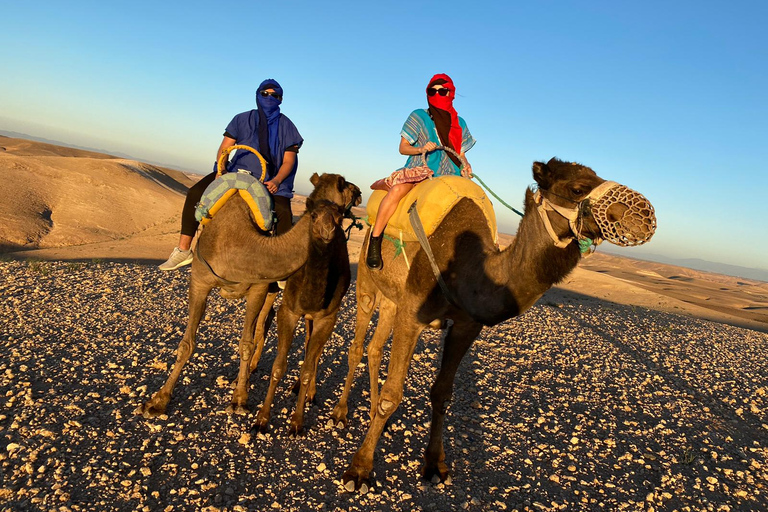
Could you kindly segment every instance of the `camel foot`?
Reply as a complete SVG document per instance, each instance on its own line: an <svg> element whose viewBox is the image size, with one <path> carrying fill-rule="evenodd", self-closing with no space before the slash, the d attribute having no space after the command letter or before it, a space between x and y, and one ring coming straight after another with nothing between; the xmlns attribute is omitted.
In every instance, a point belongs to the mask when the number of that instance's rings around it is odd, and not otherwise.
<svg viewBox="0 0 768 512"><path fill-rule="evenodd" d="M297 424L291 423L288 428L288 433L291 438L298 438L303 436L305 432L304 428L302 424Z"/></svg>
<svg viewBox="0 0 768 512"><path fill-rule="evenodd" d="M135 412L137 415L141 415L145 418L154 418L165 414L168 402L170 397L165 396L157 393L149 400L137 408Z"/></svg>
<svg viewBox="0 0 768 512"><path fill-rule="evenodd" d="M245 405L241 404L234 404L234 403L229 405L226 409L226 413L228 414L247 415L249 412Z"/></svg>
<svg viewBox="0 0 768 512"><path fill-rule="evenodd" d="M352 466L350 466L345 472L342 477L342 484L346 491L352 493L357 491L361 494L365 494L374 488L374 481L370 475L370 471Z"/></svg>
<svg viewBox="0 0 768 512"><path fill-rule="evenodd" d="M337 406L333 411L327 425L329 427L346 428L347 424L347 413L346 409L341 409Z"/></svg>
<svg viewBox="0 0 768 512"><path fill-rule="evenodd" d="M265 418L260 416L259 415L251 428L252 431L263 434L267 433L269 429L268 425L269 421L269 418Z"/></svg>
<svg viewBox="0 0 768 512"><path fill-rule="evenodd" d="M422 470L422 476L425 480L429 480L434 484L442 483L446 485L450 484L452 480L450 471L445 463L440 462L433 466L429 466L425 465Z"/></svg>

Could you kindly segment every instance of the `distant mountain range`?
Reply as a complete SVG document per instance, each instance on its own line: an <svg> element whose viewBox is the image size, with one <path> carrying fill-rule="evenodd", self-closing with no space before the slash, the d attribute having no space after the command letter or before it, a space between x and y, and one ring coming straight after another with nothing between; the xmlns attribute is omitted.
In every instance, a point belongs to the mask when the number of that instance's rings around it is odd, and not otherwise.
<svg viewBox="0 0 768 512"><path fill-rule="evenodd" d="M651 261L713 273L761 281L768 282L768 270L708 261L697 258L674 258L656 254L646 254L631 257L629 258ZM625 254L611 251L610 249L600 249L609 254L624 257L629 257Z"/></svg>

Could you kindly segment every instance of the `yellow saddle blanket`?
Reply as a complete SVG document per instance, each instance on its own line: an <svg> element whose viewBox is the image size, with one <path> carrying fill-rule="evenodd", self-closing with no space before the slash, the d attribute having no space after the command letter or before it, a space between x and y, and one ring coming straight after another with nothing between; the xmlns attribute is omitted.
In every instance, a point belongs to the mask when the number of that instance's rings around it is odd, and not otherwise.
<svg viewBox="0 0 768 512"><path fill-rule="evenodd" d="M418 200L417 210L427 236L432 235L445 216L461 198L468 198L474 201L484 213L486 220L494 235L494 242L497 242L498 235L496 219L492 204L483 191L477 184L470 180L462 177L448 175L425 180L414 187L400 202L395 212L389 221L385 230L385 234L404 241L416 241L417 237L411 225L408 214L408 210L414 201ZM386 193L382 190L374 190L367 203L368 224L374 224L379 206Z"/></svg>

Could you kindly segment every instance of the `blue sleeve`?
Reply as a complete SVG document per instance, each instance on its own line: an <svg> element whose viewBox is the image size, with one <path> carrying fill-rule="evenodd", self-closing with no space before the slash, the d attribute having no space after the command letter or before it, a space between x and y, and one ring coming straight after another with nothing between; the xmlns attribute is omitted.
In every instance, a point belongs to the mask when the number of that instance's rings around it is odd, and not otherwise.
<svg viewBox="0 0 768 512"><path fill-rule="evenodd" d="M461 152L465 153L475 145L476 141L471 134L464 120L460 116L460 125L462 129L462 137Z"/></svg>
<svg viewBox="0 0 768 512"><path fill-rule="evenodd" d="M412 145L417 142L419 133L420 133L422 124L416 110L414 111L408 117L401 130L400 135L408 141Z"/></svg>
<svg viewBox="0 0 768 512"><path fill-rule="evenodd" d="M304 140L291 120L286 116L282 114L280 121L281 147L286 148L296 145L299 149L303 144Z"/></svg>
<svg viewBox="0 0 768 512"><path fill-rule="evenodd" d="M246 113L241 113L235 116L226 127L225 132L231 135L236 141L240 141L245 135L244 128L246 117L249 113L245 112Z"/></svg>

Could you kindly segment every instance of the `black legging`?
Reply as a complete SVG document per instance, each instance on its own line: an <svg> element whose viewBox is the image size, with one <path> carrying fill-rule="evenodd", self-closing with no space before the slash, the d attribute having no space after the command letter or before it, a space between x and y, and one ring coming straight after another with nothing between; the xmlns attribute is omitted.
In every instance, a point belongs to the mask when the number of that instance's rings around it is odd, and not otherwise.
<svg viewBox="0 0 768 512"><path fill-rule="evenodd" d="M195 209L205 190L213 181L216 177L216 171L204 177L189 189L186 196L181 218L181 235L194 236L197 230L199 223L195 217ZM273 200L275 213L277 218L276 232L277 236L291 230L293 220L290 199L282 196L272 196Z"/></svg>

